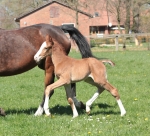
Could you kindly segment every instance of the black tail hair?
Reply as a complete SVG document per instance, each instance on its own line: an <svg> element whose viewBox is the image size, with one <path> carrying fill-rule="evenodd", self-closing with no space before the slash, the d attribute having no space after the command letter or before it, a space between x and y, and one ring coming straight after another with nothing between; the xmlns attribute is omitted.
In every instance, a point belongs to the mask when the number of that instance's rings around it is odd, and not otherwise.
<svg viewBox="0 0 150 136"><path fill-rule="evenodd" d="M74 27L70 25L63 25L59 27L65 32L68 32L70 36L76 43L79 49L82 56L82 58L94 57L92 54L92 52L90 48L90 46L87 41L85 37L79 32L79 30Z"/></svg>

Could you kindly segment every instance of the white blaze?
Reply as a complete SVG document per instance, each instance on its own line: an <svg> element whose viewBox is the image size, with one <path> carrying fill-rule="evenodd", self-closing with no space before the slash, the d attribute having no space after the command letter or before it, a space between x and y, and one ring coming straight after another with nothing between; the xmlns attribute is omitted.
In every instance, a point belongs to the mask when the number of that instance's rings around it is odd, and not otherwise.
<svg viewBox="0 0 150 136"><path fill-rule="evenodd" d="M46 42L43 42L43 43L38 51L34 56L34 60L37 62L39 62L40 58L40 55L42 51L44 48L45 46L46 48Z"/></svg>

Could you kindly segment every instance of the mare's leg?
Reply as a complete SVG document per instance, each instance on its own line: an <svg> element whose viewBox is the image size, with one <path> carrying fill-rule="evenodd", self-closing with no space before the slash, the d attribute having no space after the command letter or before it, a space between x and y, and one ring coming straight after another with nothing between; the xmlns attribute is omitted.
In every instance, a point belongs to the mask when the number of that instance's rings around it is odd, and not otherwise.
<svg viewBox="0 0 150 136"><path fill-rule="evenodd" d="M60 79L55 82L52 84L46 87L45 94L44 108L45 113L48 117L50 115L49 106L49 96L53 90L54 89L58 87L62 86L67 83L65 80L60 78Z"/></svg>
<svg viewBox="0 0 150 136"><path fill-rule="evenodd" d="M120 97L117 89L111 85L107 80L104 84L101 84L103 88L109 91L112 95L113 96L116 98L117 102L121 112L121 116L124 116L126 113L126 111L120 99Z"/></svg>
<svg viewBox="0 0 150 136"><path fill-rule="evenodd" d="M44 78L45 89L43 90L45 90L47 86L53 83L54 83L54 66L53 65L50 57L47 57L45 63L45 80ZM45 92L44 92L42 101L34 115L37 116L41 116L43 114L43 110L45 109L43 109L45 98ZM52 89L50 96L51 97L53 95L54 91Z"/></svg>
<svg viewBox="0 0 150 136"><path fill-rule="evenodd" d="M77 109L76 109L75 105L79 107L81 106L81 104L76 98L75 93L74 95L75 92L71 89L71 85L69 84L64 86L66 91L66 94L68 102L70 105L72 109L73 113L73 118L77 117L78 115Z"/></svg>
<svg viewBox="0 0 150 136"><path fill-rule="evenodd" d="M73 97L73 99L75 106L81 108L81 109L85 109L85 106L82 101L78 101L76 97L76 84L75 83L71 83L71 88L70 89L72 93Z"/></svg>

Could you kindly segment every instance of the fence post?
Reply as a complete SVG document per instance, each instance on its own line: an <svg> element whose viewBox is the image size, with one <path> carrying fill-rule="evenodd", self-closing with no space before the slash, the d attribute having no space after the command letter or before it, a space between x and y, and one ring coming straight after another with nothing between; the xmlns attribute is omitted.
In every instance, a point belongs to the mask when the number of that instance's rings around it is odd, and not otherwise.
<svg viewBox="0 0 150 136"><path fill-rule="evenodd" d="M135 35L134 39L135 37L135 45L138 46L139 44L139 42L137 36Z"/></svg>
<svg viewBox="0 0 150 136"><path fill-rule="evenodd" d="M116 51L118 51L118 35L117 37L116 35L115 40Z"/></svg>

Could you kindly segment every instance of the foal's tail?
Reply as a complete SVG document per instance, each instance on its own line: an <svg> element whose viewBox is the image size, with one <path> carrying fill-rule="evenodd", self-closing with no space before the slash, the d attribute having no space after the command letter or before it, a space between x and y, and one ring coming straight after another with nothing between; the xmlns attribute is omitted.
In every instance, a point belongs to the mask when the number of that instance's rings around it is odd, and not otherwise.
<svg viewBox="0 0 150 136"><path fill-rule="evenodd" d="M102 63L107 63L111 65L111 66L115 66L115 63L110 60L106 60L108 59L104 60L106 59L100 61L104 62Z"/></svg>
<svg viewBox="0 0 150 136"><path fill-rule="evenodd" d="M90 46L87 41L85 37L79 32L79 30L72 26L67 25L63 25L59 27L65 32L68 32L70 36L76 43L81 53L82 57L83 58L94 57L92 54L92 52L90 48Z"/></svg>

